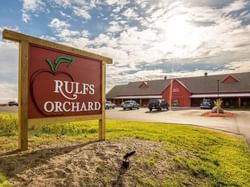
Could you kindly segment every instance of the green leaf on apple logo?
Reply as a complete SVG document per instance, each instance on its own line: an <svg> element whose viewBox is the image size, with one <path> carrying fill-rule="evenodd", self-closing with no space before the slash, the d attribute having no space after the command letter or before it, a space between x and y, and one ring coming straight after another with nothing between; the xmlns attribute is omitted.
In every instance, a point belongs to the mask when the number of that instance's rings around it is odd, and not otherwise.
<svg viewBox="0 0 250 187"><path fill-rule="evenodd" d="M46 59L46 61L49 65L50 68L53 74L55 74L57 69L58 68L60 64L64 63L68 63L68 66L72 64L73 64L74 60L74 58L72 58L64 56L59 56L59 58L58 56L54 62L54 66L53 63L49 60L51 59Z"/></svg>

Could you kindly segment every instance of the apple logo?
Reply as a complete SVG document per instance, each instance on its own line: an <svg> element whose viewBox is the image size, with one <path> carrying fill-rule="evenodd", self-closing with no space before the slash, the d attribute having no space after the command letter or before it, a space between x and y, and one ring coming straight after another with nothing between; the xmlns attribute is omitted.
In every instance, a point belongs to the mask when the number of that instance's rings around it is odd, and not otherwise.
<svg viewBox="0 0 250 187"><path fill-rule="evenodd" d="M59 101L64 99L63 97L59 95L54 93L54 80L57 79L57 80L70 81L74 82L73 78L69 73L61 71L57 71L58 67L63 63L67 63L68 67L74 63L74 58L72 58L64 56L60 56L55 59L54 63L52 62L48 59L46 59L46 62L49 66L50 70L43 69L39 70L38 70L31 75L30 82L30 95L33 102L36 108L39 112L41 114L44 116L64 116L63 112L49 113L48 113L43 109L43 105L48 99L48 97L50 101Z"/></svg>

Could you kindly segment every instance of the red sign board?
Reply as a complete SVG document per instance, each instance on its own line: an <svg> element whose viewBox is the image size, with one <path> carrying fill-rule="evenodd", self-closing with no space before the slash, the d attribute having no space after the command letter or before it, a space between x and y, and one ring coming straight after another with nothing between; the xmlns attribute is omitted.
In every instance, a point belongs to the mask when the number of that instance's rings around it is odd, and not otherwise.
<svg viewBox="0 0 250 187"><path fill-rule="evenodd" d="M28 118L38 118L60 116L89 115L102 113L102 65L101 61L70 53L54 49L38 46L39 45L29 44L29 88L28 111Z"/></svg>
<svg viewBox="0 0 250 187"><path fill-rule="evenodd" d="M14 41L19 42L19 62L18 85L18 100L19 104L18 109L18 146L20 150L28 150L28 124L43 122L49 122L53 123L58 121L87 120L99 120L99 129L98 134L99 140L105 140L105 108L103 107L105 100L106 68L106 64L112 64L112 59L108 57L103 56L93 53L37 38L13 31L9 30L3 30L3 38Z"/></svg>

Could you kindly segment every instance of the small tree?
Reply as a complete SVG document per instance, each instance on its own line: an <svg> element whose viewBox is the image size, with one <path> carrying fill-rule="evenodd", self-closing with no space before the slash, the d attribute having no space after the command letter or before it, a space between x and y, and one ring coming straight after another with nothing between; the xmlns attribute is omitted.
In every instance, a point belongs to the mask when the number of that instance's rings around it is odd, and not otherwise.
<svg viewBox="0 0 250 187"><path fill-rule="evenodd" d="M216 99L214 102L214 105L216 105L212 108L212 112L215 113L224 113L224 111L221 106L223 102L222 99L218 98L220 99Z"/></svg>

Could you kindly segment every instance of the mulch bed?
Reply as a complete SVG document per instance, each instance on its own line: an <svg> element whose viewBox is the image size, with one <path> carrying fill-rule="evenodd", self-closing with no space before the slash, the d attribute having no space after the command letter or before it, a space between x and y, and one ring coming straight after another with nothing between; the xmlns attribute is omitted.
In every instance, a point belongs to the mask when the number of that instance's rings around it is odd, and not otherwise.
<svg viewBox="0 0 250 187"><path fill-rule="evenodd" d="M233 117L236 115L234 113L230 112L218 113L206 112L204 113L200 116L211 117Z"/></svg>

